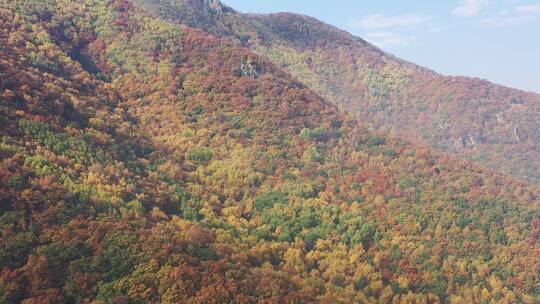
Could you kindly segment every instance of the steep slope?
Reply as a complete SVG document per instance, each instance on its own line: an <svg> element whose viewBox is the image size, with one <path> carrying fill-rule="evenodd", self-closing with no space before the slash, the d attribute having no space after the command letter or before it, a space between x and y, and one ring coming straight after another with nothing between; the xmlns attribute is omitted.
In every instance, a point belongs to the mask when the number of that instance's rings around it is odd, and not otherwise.
<svg viewBox="0 0 540 304"><path fill-rule="evenodd" d="M226 39L219 39L192 28L170 24L147 15L127 1L2 0L0 10L0 302L11 303L343 303L432 302L534 302L540 300L540 199L522 183L472 165L369 132L265 59Z"/></svg>
<svg viewBox="0 0 540 304"><path fill-rule="evenodd" d="M540 126L540 95L507 88L482 80L463 77L445 77L428 70L403 61L382 52L365 42L340 31L301 16L283 14L257 17L273 32L295 31L299 23L307 27L326 27L326 32L312 32L313 42L306 43L284 36L281 43L269 39L256 45L257 50L271 58L330 101L360 115L361 119L369 123L375 128L404 136L414 142L422 142L444 151L449 152L534 183L540 182L540 135L537 131Z"/></svg>
<svg viewBox="0 0 540 304"><path fill-rule="evenodd" d="M540 183L540 124L540 95L507 88L478 79L462 77L445 77L385 53L361 39L309 17L287 13L264 15L244 15L229 9L193 16L180 8L184 5L205 5L204 1L164 0L159 1L168 4L158 11L147 5L153 0L135 0L166 19L195 26L216 35L233 36L291 73L326 99L344 109L358 114L361 119L376 129L402 136L416 143L428 144L442 151L452 153L530 182ZM211 18L211 23L204 21Z"/></svg>

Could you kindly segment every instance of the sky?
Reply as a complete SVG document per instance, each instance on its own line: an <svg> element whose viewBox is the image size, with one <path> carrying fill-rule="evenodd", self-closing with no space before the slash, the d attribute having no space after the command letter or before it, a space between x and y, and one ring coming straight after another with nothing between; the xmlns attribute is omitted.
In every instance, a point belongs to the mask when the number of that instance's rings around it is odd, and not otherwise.
<svg viewBox="0 0 540 304"><path fill-rule="evenodd" d="M497 83L524 90L540 93L540 0L378 0L374 1L354 0L223 0L224 3L239 11L252 13L293 12L311 16L354 34L399 57L446 75L458 75L478 77Z"/></svg>

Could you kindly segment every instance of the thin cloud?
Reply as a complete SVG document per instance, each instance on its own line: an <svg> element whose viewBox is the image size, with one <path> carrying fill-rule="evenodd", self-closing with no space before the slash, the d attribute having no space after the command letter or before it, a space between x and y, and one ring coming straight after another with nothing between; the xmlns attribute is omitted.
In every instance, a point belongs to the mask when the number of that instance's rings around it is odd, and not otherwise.
<svg viewBox="0 0 540 304"><path fill-rule="evenodd" d="M515 10L520 13L530 13L528 14L536 13L540 13L540 4L536 4L534 5L524 5L516 7L516 9Z"/></svg>
<svg viewBox="0 0 540 304"><path fill-rule="evenodd" d="M538 14L540 14L540 5L522 5L514 8L514 10L508 10L500 12L497 16L490 18L483 19L481 22L482 25L486 27L506 27L520 25L528 23L538 19Z"/></svg>
<svg viewBox="0 0 540 304"><path fill-rule="evenodd" d="M433 19L431 16L414 14L408 14L393 16L387 16L376 14L353 20L349 22L349 27L353 29L381 29L399 27L404 27L417 25L425 23Z"/></svg>
<svg viewBox="0 0 540 304"><path fill-rule="evenodd" d="M501 15L495 17L483 19L481 22L482 25L486 27L506 27L520 25L528 23L536 19L535 17L528 15Z"/></svg>
<svg viewBox="0 0 540 304"><path fill-rule="evenodd" d="M452 12L453 15L463 17L468 17L475 16L481 13L483 9L487 7L489 4L489 0L460 0L460 2L459 6L453 9Z"/></svg>
<svg viewBox="0 0 540 304"><path fill-rule="evenodd" d="M383 49L393 47L410 45L414 40L413 38L403 37L395 33L391 32L370 32L365 35L366 40L367 40L378 47Z"/></svg>

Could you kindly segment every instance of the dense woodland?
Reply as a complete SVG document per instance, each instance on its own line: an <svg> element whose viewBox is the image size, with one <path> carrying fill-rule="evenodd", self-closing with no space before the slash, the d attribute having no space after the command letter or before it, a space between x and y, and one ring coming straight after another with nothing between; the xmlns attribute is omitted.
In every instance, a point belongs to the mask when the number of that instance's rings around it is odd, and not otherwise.
<svg viewBox="0 0 540 304"><path fill-rule="evenodd" d="M466 162L368 130L354 117L345 114L265 58L245 48L236 39L214 37L203 31L157 19L128 0L0 0L0 303L536 303L540 302L540 200L538 191L526 184Z"/></svg>
<svg viewBox="0 0 540 304"><path fill-rule="evenodd" d="M327 100L347 111L357 114L360 119L375 129L400 136L418 144L427 144L439 150L451 153L529 182L540 184L540 95L511 89L481 80L462 77L444 77L426 69L399 59L376 48L365 41L310 17L287 13L264 15L241 14L215 1L207 0L133 0L165 19L199 28L219 36L232 37L286 70Z"/></svg>

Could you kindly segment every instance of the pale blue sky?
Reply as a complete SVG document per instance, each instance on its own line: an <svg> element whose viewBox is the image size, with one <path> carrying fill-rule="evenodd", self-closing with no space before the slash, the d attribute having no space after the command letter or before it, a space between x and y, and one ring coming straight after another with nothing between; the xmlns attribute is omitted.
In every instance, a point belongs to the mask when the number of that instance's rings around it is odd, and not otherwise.
<svg viewBox="0 0 540 304"><path fill-rule="evenodd" d="M480 77L494 82L521 89L540 93L540 0L383 0L371 1L349 0L223 0L226 4L242 12L262 13L287 11L309 15L348 31L367 40L397 56L447 75L460 75Z"/></svg>

